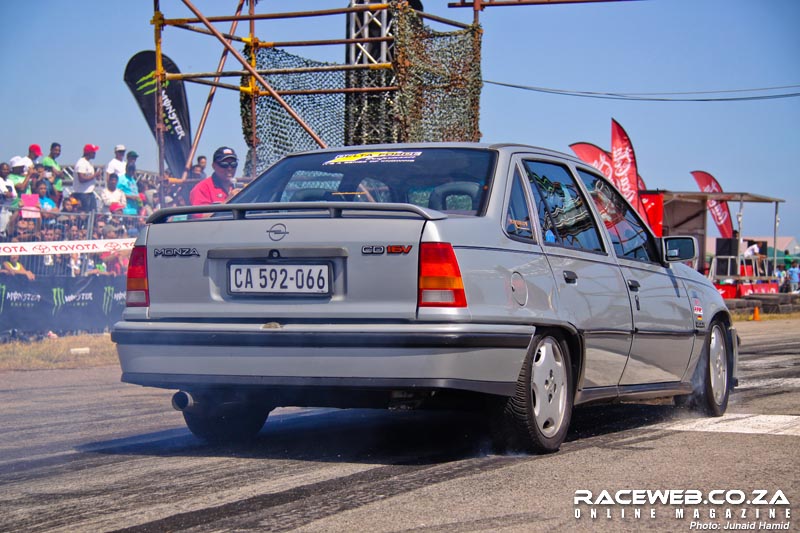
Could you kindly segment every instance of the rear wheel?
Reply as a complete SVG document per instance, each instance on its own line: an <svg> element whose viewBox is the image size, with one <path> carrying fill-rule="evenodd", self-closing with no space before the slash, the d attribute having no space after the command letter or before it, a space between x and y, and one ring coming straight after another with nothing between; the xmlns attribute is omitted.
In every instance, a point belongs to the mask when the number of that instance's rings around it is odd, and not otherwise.
<svg viewBox="0 0 800 533"><path fill-rule="evenodd" d="M245 443L254 439L264 425L269 413L269 409L260 406L248 405L239 405L235 406L228 406L221 412L197 411L183 411L184 420L190 431L197 437L210 443L221 444L230 444Z"/></svg>
<svg viewBox="0 0 800 533"><path fill-rule="evenodd" d="M531 351L527 355L517 383L516 394L506 402L503 415L504 425L502 433L505 446L517 450L539 453L549 453L557 451L565 439L570 424L573 402L571 358L567 344L558 334L544 334L535 336Z"/></svg>
<svg viewBox="0 0 800 533"><path fill-rule="evenodd" d="M675 404L681 406L685 405L711 416L722 416L726 411L731 387L730 362L731 347L730 340L723 322L715 320L710 326L701 358L696 369L692 380L695 391L689 396L675 398Z"/></svg>

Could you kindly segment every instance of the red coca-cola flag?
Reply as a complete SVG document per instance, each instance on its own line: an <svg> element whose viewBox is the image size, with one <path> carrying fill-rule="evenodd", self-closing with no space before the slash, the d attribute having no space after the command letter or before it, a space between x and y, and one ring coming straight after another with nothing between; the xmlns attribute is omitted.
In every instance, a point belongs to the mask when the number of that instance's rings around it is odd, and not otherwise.
<svg viewBox="0 0 800 533"><path fill-rule="evenodd" d="M601 148L591 143L580 142L571 144L570 147L575 153L579 159L591 165L599 171L616 185L614 182L613 167L611 155Z"/></svg>
<svg viewBox="0 0 800 533"><path fill-rule="evenodd" d="M646 218L646 214L639 198L638 189L638 175L635 154L628 135L619 123L612 119L612 137L611 150L615 184L623 196L636 208L640 215Z"/></svg>
<svg viewBox="0 0 800 533"><path fill-rule="evenodd" d="M579 159L591 165L602 173L613 183L614 178L612 156L610 153L591 143L580 142L571 144L570 147L576 154ZM640 192L647 189L646 185L641 175L637 175L637 187Z"/></svg>
<svg viewBox="0 0 800 533"><path fill-rule="evenodd" d="M663 234L663 194L658 192L654 193L645 193L640 189L639 196L646 214L646 219L655 236L660 238Z"/></svg>
<svg viewBox="0 0 800 533"><path fill-rule="evenodd" d="M591 165L602 173L619 189L614 179L614 172L612 158L612 154L595 145L590 143L581 142L571 144L570 148L575 152L579 159ZM661 235L663 220L663 206L660 195L653 195L658 197L648 204L649 195L645 195L640 192L638 195L645 218L656 235L660 237ZM637 174L637 191L643 191L647 189L646 185L642 177Z"/></svg>
<svg viewBox="0 0 800 533"><path fill-rule="evenodd" d="M637 189L640 191L648 190L647 189L645 182L644 182L642 177L637 172Z"/></svg>
<svg viewBox="0 0 800 533"><path fill-rule="evenodd" d="M707 204L713 219L716 224L722 238L729 239L733 237L733 230L732 221L727 201L708 200ZM702 171L692 171L691 173L702 192L723 192L721 187L715 178L709 173Z"/></svg>

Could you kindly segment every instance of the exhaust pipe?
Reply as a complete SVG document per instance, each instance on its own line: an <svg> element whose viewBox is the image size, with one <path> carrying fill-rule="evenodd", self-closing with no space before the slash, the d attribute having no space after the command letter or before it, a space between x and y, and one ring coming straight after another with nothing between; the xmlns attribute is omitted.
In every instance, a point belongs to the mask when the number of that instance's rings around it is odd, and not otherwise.
<svg viewBox="0 0 800 533"><path fill-rule="evenodd" d="M179 391L174 394L171 400L172 407L176 410L181 412L196 406L196 402L192 395L188 392L184 391Z"/></svg>

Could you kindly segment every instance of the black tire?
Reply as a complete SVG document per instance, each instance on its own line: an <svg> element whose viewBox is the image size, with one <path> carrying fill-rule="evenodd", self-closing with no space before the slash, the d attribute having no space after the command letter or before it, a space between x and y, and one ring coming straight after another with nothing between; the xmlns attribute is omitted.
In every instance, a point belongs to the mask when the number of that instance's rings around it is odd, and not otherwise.
<svg viewBox="0 0 800 533"><path fill-rule="evenodd" d="M703 350L692 379L694 390L690 396L677 396L674 400L676 405L682 407L688 407L713 417L722 416L726 411L729 399L732 381L731 371L732 355L731 339L727 333L728 329L722 321L714 320L709 327Z"/></svg>
<svg viewBox="0 0 800 533"><path fill-rule="evenodd" d="M574 398L571 359L568 345L560 335L549 333L535 336L532 343L532 348L526 356L517 384L515 395L507 400L504 407L501 447L515 451L538 453L551 453L557 451L566 438L570 423Z"/></svg>
<svg viewBox="0 0 800 533"><path fill-rule="evenodd" d="M215 444L237 444L251 442L262 428L269 414L269 410L258 406L250 405L227 407L223 413L211 413L203 411L183 411L184 420L190 431L197 437L207 442Z"/></svg>

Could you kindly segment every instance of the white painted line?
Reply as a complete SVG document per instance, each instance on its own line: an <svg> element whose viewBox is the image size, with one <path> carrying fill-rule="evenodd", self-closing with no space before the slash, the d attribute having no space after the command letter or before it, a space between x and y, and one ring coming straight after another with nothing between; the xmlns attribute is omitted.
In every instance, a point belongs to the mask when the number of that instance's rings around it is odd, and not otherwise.
<svg viewBox="0 0 800 533"><path fill-rule="evenodd" d="M767 388L771 389L782 388L800 388L800 378L766 378L754 379L740 378L739 384L735 390L758 388Z"/></svg>
<svg viewBox="0 0 800 533"><path fill-rule="evenodd" d="M792 366L797 362L797 355L775 355L773 356L760 356L756 358L740 358L739 363L739 369L748 368L758 369L771 368L778 368L783 367L788 368Z"/></svg>
<svg viewBox="0 0 800 533"><path fill-rule="evenodd" d="M726 414L722 417L684 420L659 424L654 427L665 430L752 434L800 436L800 416L787 415Z"/></svg>

